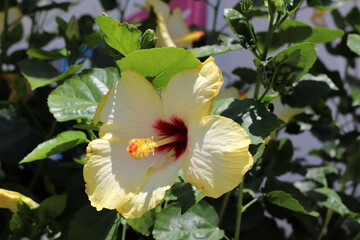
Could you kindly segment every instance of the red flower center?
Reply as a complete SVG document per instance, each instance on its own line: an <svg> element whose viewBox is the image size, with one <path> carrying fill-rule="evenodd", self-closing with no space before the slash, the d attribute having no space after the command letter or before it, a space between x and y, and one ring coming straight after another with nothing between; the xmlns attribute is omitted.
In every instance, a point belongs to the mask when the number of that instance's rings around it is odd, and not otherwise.
<svg viewBox="0 0 360 240"><path fill-rule="evenodd" d="M158 136L161 136L163 140L164 138L174 137L174 141L157 147L155 149L156 152L165 152L163 151L169 152L172 150L174 151L174 155L176 159L180 157L185 151L187 146L188 137L187 136L188 131L187 127L184 122L184 121L177 117L173 116L170 122L166 121L160 119L155 122L152 127L156 130Z"/></svg>

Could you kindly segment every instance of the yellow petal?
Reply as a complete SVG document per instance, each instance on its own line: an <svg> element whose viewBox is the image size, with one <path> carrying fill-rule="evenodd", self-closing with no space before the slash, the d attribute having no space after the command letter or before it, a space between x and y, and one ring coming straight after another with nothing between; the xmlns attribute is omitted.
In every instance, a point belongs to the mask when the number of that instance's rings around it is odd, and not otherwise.
<svg viewBox="0 0 360 240"><path fill-rule="evenodd" d="M180 158L175 161L171 158L169 158L166 160L168 164L160 169L161 170L154 171L145 186L128 202L121 207L117 209L125 218L138 218L142 216L145 212L154 208L161 202L165 195L166 190L168 190L174 183L178 175L178 172L181 167L182 162Z"/></svg>
<svg viewBox="0 0 360 240"><path fill-rule="evenodd" d="M94 119L103 122L103 124L100 129L100 136L109 139L117 139L117 141L127 142L131 139L136 138L147 138L155 135L155 132L152 126L155 121L162 117L162 103L161 98L149 81L137 72L129 70L124 70L121 74L121 78L104 98L100 103Z"/></svg>
<svg viewBox="0 0 360 240"><path fill-rule="evenodd" d="M216 198L236 187L241 181L244 175L253 164L253 159L248 150L250 142L249 137L243 128L232 120L221 116L206 116L199 119L195 119L189 124L188 139L188 158L184 163L184 174L187 181L195 185L195 187L202 190L208 196Z"/></svg>
<svg viewBox="0 0 360 240"><path fill-rule="evenodd" d="M213 100L218 93L223 83L223 78L220 70L215 63L213 58L209 57L204 63L195 68L186 70L173 75L162 93L164 108L164 114L169 118L172 116L176 116L185 121L185 123L191 119L207 115L211 112Z"/></svg>
<svg viewBox="0 0 360 240"><path fill-rule="evenodd" d="M18 211L18 209L17 205L20 199L22 201L32 209L32 208L36 208L40 205L38 203L34 201L30 198L23 195L17 192L4 189L0 189L0 208L6 208L14 212Z"/></svg>
<svg viewBox="0 0 360 240"><path fill-rule="evenodd" d="M158 13L156 14L157 18L157 22L156 35L158 38L156 45L158 47L176 47L175 43L174 43L170 34L164 18L162 14L160 13Z"/></svg>
<svg viewBox="0 0 360 240"><path fill-rule="evenodd" d="M239 97L239 90L235 87L231 87L227 88L221 92L220 92L216 98L217 99L229 98L233 98L238 99Z"/></svg>
<svg viewBox="0 0 360 240"><path fill-rule="evenodd" d="M13 29L15 25L11 25L22 16L19 8L15 7L12 7L8 9L8 13L7 22L9 27L8 31L9 30ZM5 14L4 12L0 12L0 35L3 31L4 23L5 16Z"/></svg>
<svg viewBox="0 0 360 240"><path fill-rule="evenodd" d="M289 122L290 118L300 113L304 112L304 109L302 108L293 108L281 102L280 98L277 98L272 101L272 102L274 105L274 114L275 114L282 120L286 123Z"/></svg>
<svg viewBox="0 0 360 240"><path fill-rule="evenodd" d="M162 15L165 21L167 21L170 15L170 9L168 5L164 2L160 0L146 0L146 3L152 6L154 11L157 15L157 13L163 14Z"/></svg>
<svg viewBox="0 0 360 240"><path fill-rule="evenodd" d="M176 41L176 39L179 39L189 34L190 30L182 16L182 12L180 8L176 8L172 13L168 22L167 25L170 37L172 38L175 43L177 47L188 47L191 45L192 41L186 40L188 41Z"/></svg>
<svg viewBox="0 0 360 240"><path fill-rule="evenodd" d="M91 205L100 210L104 208L111 209L115 209L120 207L128 201L132 199L148 180L154 170L161 168L164 163L165 165L165 154L157 154L154 156L150 156L142 160L137 160L128 155L126 151L127 144L123 144L102 139L98 139L91 142L87 148L87 154L84 166L84 179L86 183L86 193L88 194Z"/></svg>

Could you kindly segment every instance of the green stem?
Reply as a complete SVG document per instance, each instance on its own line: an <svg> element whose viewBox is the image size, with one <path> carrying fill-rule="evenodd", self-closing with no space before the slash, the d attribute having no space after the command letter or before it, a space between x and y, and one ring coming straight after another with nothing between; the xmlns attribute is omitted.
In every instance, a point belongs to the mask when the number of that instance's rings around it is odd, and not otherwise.
<svg viewBox="0 0 360 240"><path fill-rule="evenodd" d="M247 209L248 208L253 204L259 200L259 198L255 198L252 200L244 206L242 208L242 213L244 213Z"/></svg>
<svg viewBox="0 0 360 240"><path fill-rule="evenodd" d="M217 0L216 4L217 5L213 6L214 12L214 17L212 27L212 32L213 34L216 30L217 21L218 13L220 2L220 0Z"/></svg>
<svg viewBox="0 0 360 240"><path fill-rule="evenodd" d="M97 139L98 138L95 133L91 130L87 130L88 133L91 141Z"/></svg>
<svg viewBox="0 0 360 240"><path fill-rule="evenodd" d="M272 37L274 30L274 15L270 14L270 17L268 29L265 41L263 52L261 58L262 61L264 61L266 60L270 45L272 38Z"/></svg>
<svg viewBox="0 0 360 240"><path fill-rule="evenodd" d="M243 205L242 207L243 199L243 193L244 181L244 177L243 179L239 186L238 200L237 205L237 210L235 230L234 240L239 240L240 238L241 223L242 215L243 209L242 211Z"/></svg>
<svg viewBox="0 0 360 240"><path fill-rule="evenodd" d="M321 240L322 239L324 235L328 225L333 215L333 211L329 209L328 208L324 222L317 238L317 240Z"/></svg>
<svg viewBox="0 0 360 240"><path fill-rule="evenodd" d="M232 191L231 191L227 193L226 193L223 198L221 206L219 212L219 225L220 225L224 216L225 211L228 204L228 202L230 198Z"/></svg>
<svg viewBox="0 0 360 240"><path fill-rule="evenodd" d="M256 99L258 98L260 86L261 84L261 74L259 69L258 68L256 78L256 82L254 94L253 98Z"/></svg>
<svg viewBox="0 0 360 240"><path fill-rule="evenodd" d="M124 221L121 221L121 222L123 226L122 227L122 231L121 240L125 240L126 238L126 229L127 225L126 227L127 224L125 219L121 219Z"/></svg>

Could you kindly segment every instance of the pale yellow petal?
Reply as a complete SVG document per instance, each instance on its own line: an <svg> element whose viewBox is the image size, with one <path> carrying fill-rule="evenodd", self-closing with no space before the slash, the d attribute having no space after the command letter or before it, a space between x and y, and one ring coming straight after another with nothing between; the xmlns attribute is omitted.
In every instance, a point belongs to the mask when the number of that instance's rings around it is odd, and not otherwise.
<svg viewBox="0 0 360 240"><path fill-rule="evenodd" d="M177 116L184 121L187 122L191 119L207 115L211 112L213 100L218 93L223 83L222 73L215 63L213 58L209 57L206 61L196 68L185 70L172 76L169 82L164 89L162 93L164 109L164 114L169 118L173 116Z"/></svg>
<svg viewBox="0 0 360 240"><path fill-rule="evenodd" d="M170 9L168 5L164 2L160 0L146 0L146 3L152 6L155 13L159 13L163 16L165 21L167 21L170 15Z"/></svg>
<svg viewBox="0 0 360 240"><path fill-rule="evenodd" d="M100 137L111 134L108 138L115 138L119 141L127 142L131 139L136 138L147 138L155 135L155 132L152 126L156 120L162 118L162 103L161 98L149 81L137 72L129 70L125 70L121 73L121 77L114 87L104 98L100 103L94 119L104 123L100 129Z"/></svg>
<svg viewBox="0 0 360 240"><path fill-rule="evenodd" d="M180 8L176 8L172 13L167 24L167 29L168 27L169 34L173 41L176 41L176 39L182 38L190 33L190 30L185 21L182 15L182 12ZM183 41L181 42L177 41L175 43L177 47L181 47L185 48L190 46L192 42L193 41Z"/></svg>
<svg viewBox="0 0 360 240"><path fill-rule="evenodd" d="M13 212L19 211L18 210L18 204L19 200L23 201L26 205L28 205L30 209L36 208L40 205L39 204L30 198L25 196L24 195L17 192L4 189L0 189L0 208L5 208L10 210Z"/></svg>
<svg viewBox="0 0 360 240"><path fill-rule="evenodd" d="M217 95L216 99L233 98L238 99L240 95L239 94L239 90L237 88L233 87L229 87L222 91Z"/></svg>
<svg viewBox="0 0 360 240"><path fill-rule="evenodd" d="M281 102L280 98L277 98L272 101L272 102L274 106L274 114L275 114L282 120L286 123L289 122L290 118L300 113L304 112L304 109L302 108L293 108Z"/></svg>
<svg viewBox="0 0 360 240"><path fill-rule="evenodd" d="M243 128L232 120L221 116L206 116L200 119L195 119L189 124L188 139L188 158L184 163L184 174L187 181L193 184L200 189L208 196L216 198L236 187L241 181L244 175L253 164L253 159L248 149L250 142L249 137Z"/></svg>
<svg viewBox="0 0 360 240"><path fill-rule="evenodd" d="M138 191L143 187L147 180L154 170L160 168L165 162L165 154L157 154L154 156L150 156L141 160L137 160L128 155L126 151L127 144L119 143L102 139L98 139L93 141L88 145L86 158L83 172L86 185L86 193L88 194L91 205L100 210L104 208L111 209L115 209L120 207L135 196Z"/></svg>
<svg viewBox="0 0 360 240"><path fill-rule="evenodd" d="M156 35L158 38L157 42L156 43L156 47L176 47L175 43L174 43L172 38L169 32L169 29L162 14L160 13L156 13L157 18L157 22Z"/></svg>
<svg viewBox="0 0 360 240"><path fill-rule="evenodd" d="M142 216L145 212L154 208L161 202L164 197L166 192L175 182L178 175L178 172L181 167L182 162L180 158L174 161L174 159L169 157L166 161L167 161L167 165L158 170L153 171L151 176L145 186L128 202L121 207L117 209L125 218L138 218Z"/></svg>

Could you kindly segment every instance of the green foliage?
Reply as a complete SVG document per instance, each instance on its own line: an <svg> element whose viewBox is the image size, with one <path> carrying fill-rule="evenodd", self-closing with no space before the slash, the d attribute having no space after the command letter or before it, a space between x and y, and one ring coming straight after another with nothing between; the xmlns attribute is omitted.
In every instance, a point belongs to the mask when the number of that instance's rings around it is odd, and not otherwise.
<svg viewBox="0 0 360 240"><path fill-rule="evenodd" d="M239 123L246 130L250 137L252 144L256 144L260 143L266 139L271 133L283 125L283 122L279 119L272 113L263 105L259 102L253 99L248 99L240 101L236 99L232 101L229 99L226 101L223 100L223 104L227 104L226 110L222 111L221 114L223 116L228 117ZM226 107L222 106L223 107L217 106L217 111L218 113L220 108L224 109Z"/></svg>
<svg viewBox="0 0 360 240"><path fill-rule="evenodd" d="M107 16L101 15L96 18L96 23L104 34L104 39L107 44L111 47L116 50L120 53L125 56L135 51L140 49L139 40L141 33L136 27L130 24L126 23L120 23L119 21Z"/></svg>
<svg viewBox="0 0 360 240"><path fill-rule="evenodd" d="M232 38L226 37L222 35L218 38L222 41L221 44L208 45L196 48L194 48L190 49L194 52L197 58L211 56L231 51L235 51L243 49L242 45L237 43L233 43L234 40Z"/></svg>
<svg viewBox="0 0 360 240"><path fill-rule="evenodd" d="M192 51L176 48L168 47L170 48L156 48L136 51L130 54L125 58L116 62L121 70L128 69L134 70L138 72L149 79L157 90L160 90L169 80L172 75L183 70L195 67L199 65L200 61L197 59Z"/></svg>
<svg viewBox="0 0 360 240"><path fill-rule="evenodd" d="M155 239L157 240L168 239L166 240L187 239L203 239L216 240L224 238L224 232L218 228L218 218L216 213L214 209L209 204L202 200L200 203L196 205L191 208L185 213L181 215L181 210L180 206L176 205L171 205L164 209L157 217L155 222L153 234Z"/></svg>
<svg viewBox="0 0 360 240"><path fill-rule="evenodd" d="M77 145L86 141L86 136L83 132L79 131L66 131L61 133L55 137L40 144L19 163L25 163L32 162L36 160L40 160L48 157L55 154L60 153L72 148Z"/></svg>
<svg viewBox="0 0 360 240"><path fill-rule="evenodd" d="M82 66L82 64L74 65L70 66L64 73L60 73L52 66L50 64L40 60L34 59L27 59L20 62L19 66L23 75L26 77L30 84L32 90L45 86L58 81L63 80L77 72Z"/></svg>
<svg viewBox="0 0 360 240"><path fill-rule="evenodd" d="M69 79L55 89L49 94L48 101L49 110L58 121L66 121L76 119L85 119L92 120L96 110L97 105L102 97L104 96L119 78L119 73L115 68L97 69L94 68L85 70Z"/></svg>
<svg viewBox="0 0 360 240"><path fill-rule="evenodd" d="M347 46L355 53L359 55L360 55L360 35L358 34L349 34L348 37L347 42Z"/></svg>

